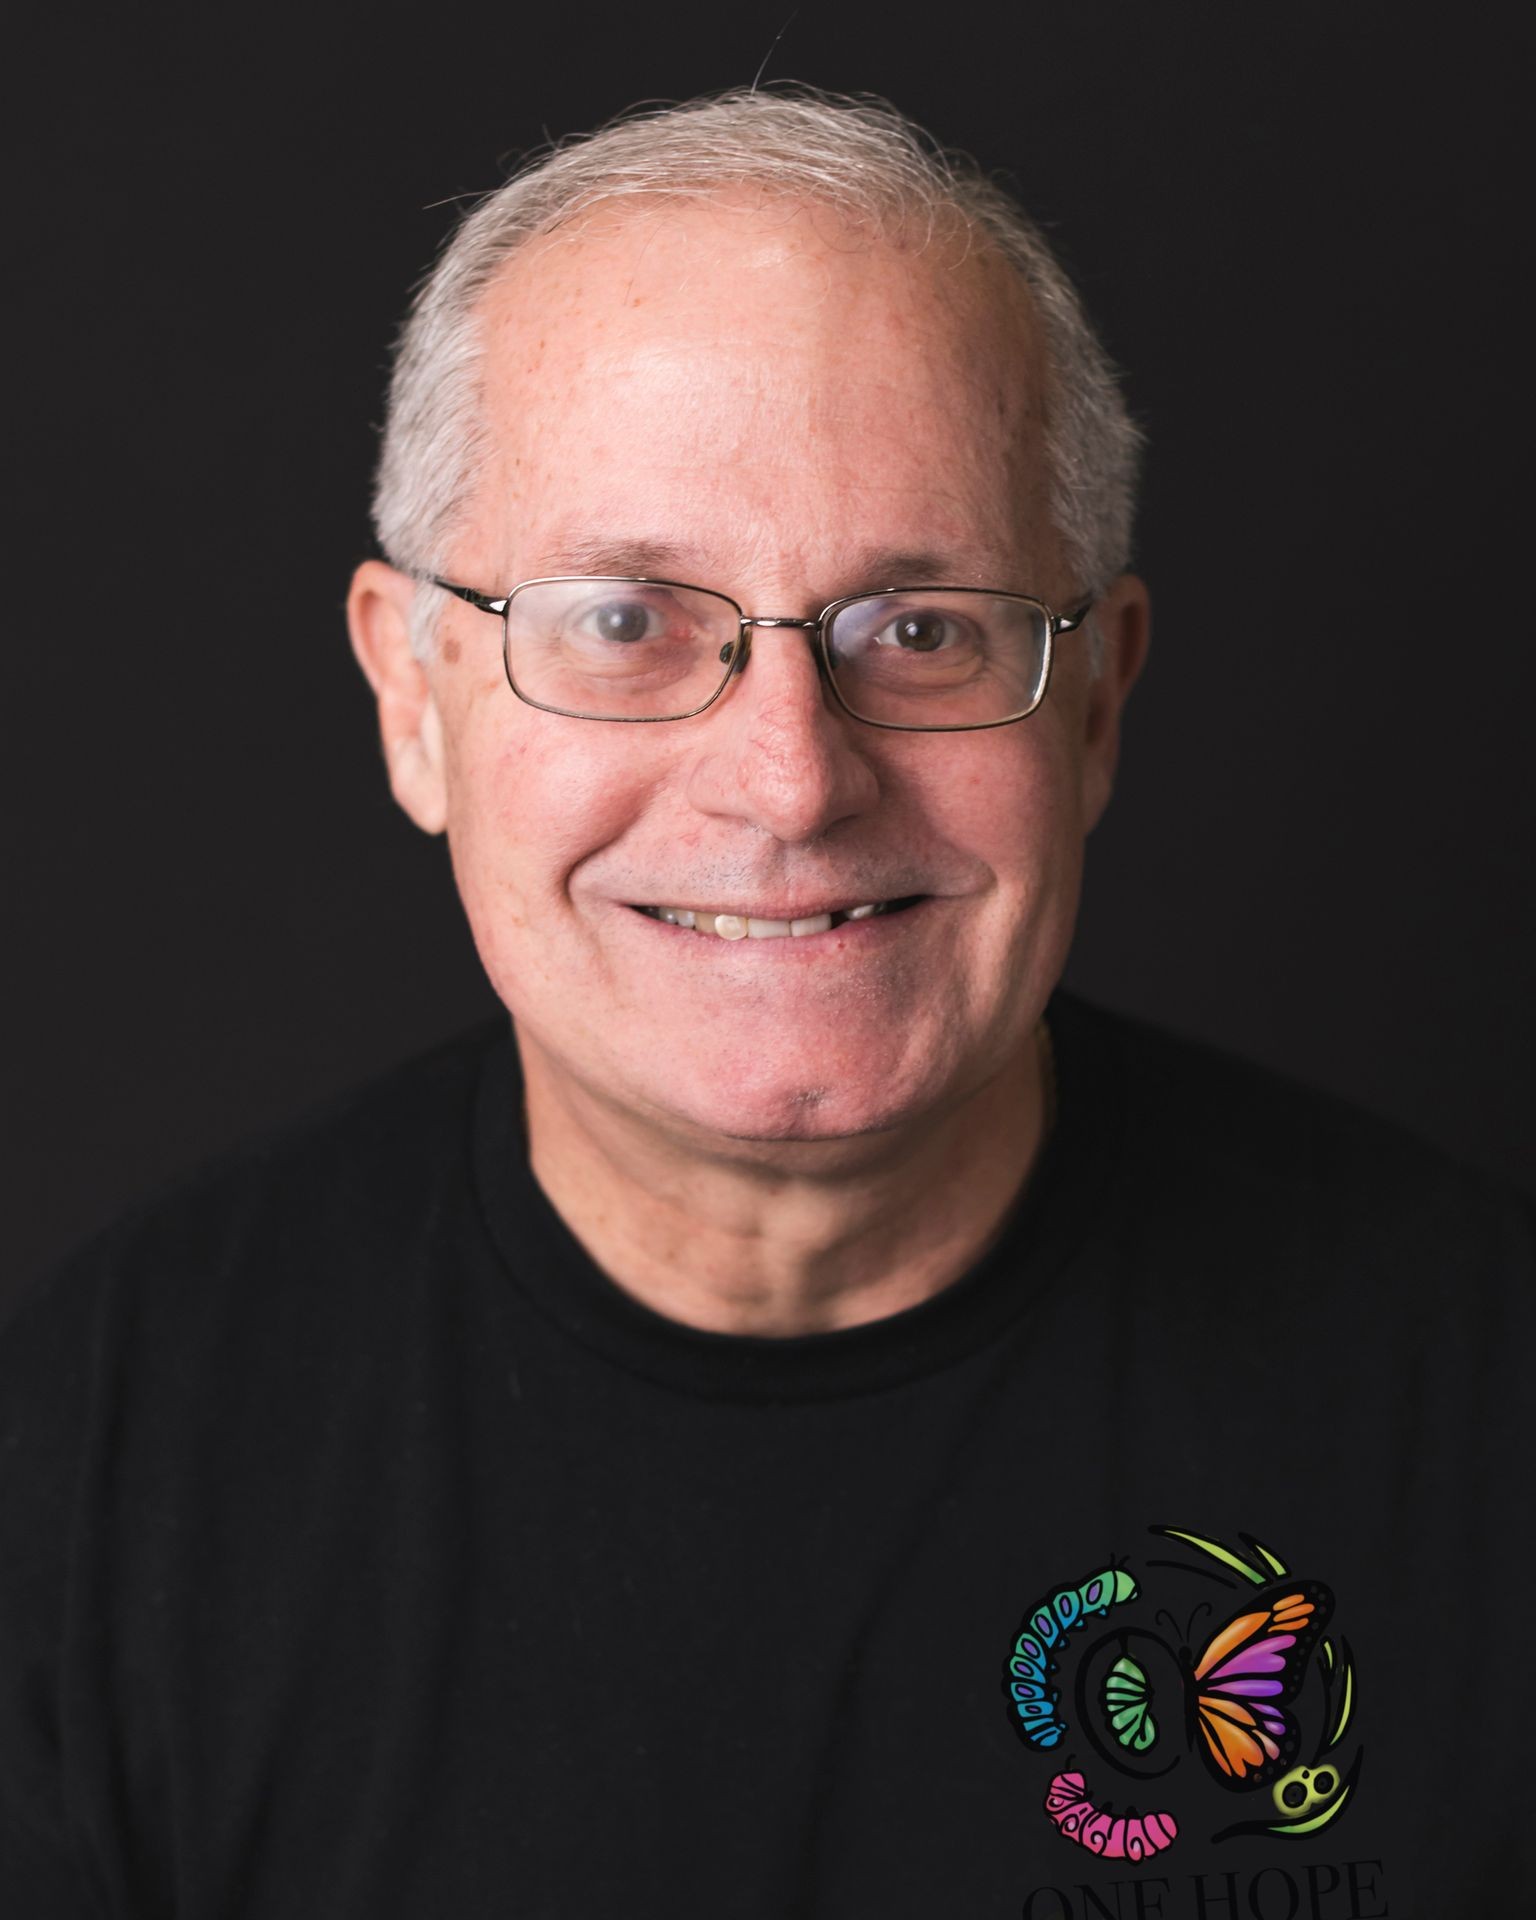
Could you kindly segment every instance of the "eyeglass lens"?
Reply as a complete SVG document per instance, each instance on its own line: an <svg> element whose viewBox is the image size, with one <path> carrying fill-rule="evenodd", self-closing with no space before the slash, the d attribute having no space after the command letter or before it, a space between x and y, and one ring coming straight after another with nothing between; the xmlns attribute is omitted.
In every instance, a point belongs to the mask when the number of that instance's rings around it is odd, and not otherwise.
<svg viewBox="0 0 1536 1920"><path fill-rule="evenodd" d="M582 717L624 719L682 718L709 704L729 676L740 633L737 609L729 599L704 589L629 580L593 579L529 582L513 593L506 614L507 669L515 690L532 703ZM850 601L833 613L827 631L827 662L839 699L857 716L883 724L914 727L983 725L1029 712L1040 698L1049 649L1048 615L1039 603L1018 596L954 589L875 595Z"/></svg>

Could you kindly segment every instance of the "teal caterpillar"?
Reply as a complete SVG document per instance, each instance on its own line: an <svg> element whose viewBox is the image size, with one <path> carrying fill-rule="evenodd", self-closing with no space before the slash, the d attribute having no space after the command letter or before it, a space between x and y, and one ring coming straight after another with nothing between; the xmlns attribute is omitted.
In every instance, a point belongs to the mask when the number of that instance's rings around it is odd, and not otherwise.
<svg viewBox="0 0 1536 1920"><path fill-rule="evenodd" d="M1060 1589L1029 1611L1015 1640L1004 1683L1018 1730L1032 1745L1045 1750L1056 1746L1068 1730L1058 1711L1060 1695L1051 1682L1059 1667L1054 1655L1069 1632L1090 1618L1103 1618L1112 1607L1138 1597L1138 1583L1128 1571L1111 1566L1076 1584Z"/></svg>

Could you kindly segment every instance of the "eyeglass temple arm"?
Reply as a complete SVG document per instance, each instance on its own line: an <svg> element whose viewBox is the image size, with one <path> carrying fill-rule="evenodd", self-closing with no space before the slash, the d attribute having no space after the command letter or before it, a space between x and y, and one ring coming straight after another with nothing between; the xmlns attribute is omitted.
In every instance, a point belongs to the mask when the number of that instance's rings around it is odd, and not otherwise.
<svg viewBox="0 0 1536 1920"><path fill-rule="evenodd" d="M434 576L429 576L430 583L466 602L477 609L499 617L505 610L509 597L491 597L471 588Z"/></svg>
<svg viewBox="0 0 1536 1920"><path fill-rule="evenodd" d="M1069 632L1078 628L1090 613L1095 602L1091 598L1074 611L1051 617L1051 632L1053 636L1065 632Z"/></svg>

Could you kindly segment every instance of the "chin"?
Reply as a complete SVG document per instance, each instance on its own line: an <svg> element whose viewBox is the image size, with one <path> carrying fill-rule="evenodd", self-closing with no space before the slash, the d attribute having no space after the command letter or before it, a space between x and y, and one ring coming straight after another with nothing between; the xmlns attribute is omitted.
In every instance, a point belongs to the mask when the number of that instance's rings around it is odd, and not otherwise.
<svg viewBox="0 0 1536 1920"><path fill-rule="evenodd" d="M745 1144L821 1143L860 1138L888 1130L910 1116L903 1110L892 1110L888 1104L857 1103L838 1097L832 1088L809 1086L795 1090L774 1103L728 1103L686 1116L702 1130L717 1137Z"/></svg>
<svg viewBox="0 0 1536 1920"><path fill-rule="evenodd" d="M829 1143L875 1135L896 1128L940 1104L953 1092L947 1074L915 1070L915 1062L884 1059L863 1062L856 1068L824 1058L815 1062L793 1063L779 1059L734 1072L720 1065L673 1075L664 1088L648 1087L646 1096L691 1131L744 1144Z"/></svg>

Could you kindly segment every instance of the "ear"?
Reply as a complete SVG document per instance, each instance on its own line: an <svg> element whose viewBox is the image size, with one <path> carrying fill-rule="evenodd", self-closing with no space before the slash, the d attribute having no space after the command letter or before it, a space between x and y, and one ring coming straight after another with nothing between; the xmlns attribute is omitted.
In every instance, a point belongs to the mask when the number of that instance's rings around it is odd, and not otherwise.
<svg viewBox="0 0 1536 1920"><path fill-rule="evenodd" d="M362 562L354 574L347 601L347 618L353 650L377 702L381 740L391 787L398 804L424 832L442 833L447 815L442 726L427 672L411 651L410 613L416 590L415 580L378 560Z"/></svg>
<svg viewBox="0 0 1536 1920"><path fill-rule="evenodd" d="M1089 618L1101 635L1101 662L1087 689L1084 715L1082 794L1084 831L1091 831L1105 811L1112 793L1119 748L1120 717L1126 700L1145 663L1150 637L1150 609L1147 588L1137 576L1122 574L1096 604Z"/></svg>

